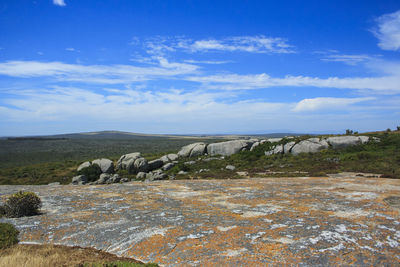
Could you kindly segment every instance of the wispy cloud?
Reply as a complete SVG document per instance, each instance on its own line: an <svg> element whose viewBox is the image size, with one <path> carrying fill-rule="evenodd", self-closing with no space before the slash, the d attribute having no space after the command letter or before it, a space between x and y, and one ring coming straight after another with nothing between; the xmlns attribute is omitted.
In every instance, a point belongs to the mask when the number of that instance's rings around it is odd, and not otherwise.
<svg viewBox="0 0 400 267"><path fill-rule="evenodd" d="M391 50L396 51L400 50L400 10L393 13L383 15L376 19L377 25L373 32L379 40L378 46L384 50Z"/></svg>
<svg viewBox="0 0 400 267"><path fill-rule="evenodd" d="M75 48L69 47L64 49L67 51L71 51L69 52L77 51L74 49Z"/></svg>
<svg viewBox="0 0 400 267"><path fill-rule="evenodd" d="M59 6L66 6L65 2L63 1L65 0L53 0L53 4Z"/></svg>
<svg viewBox="0 0 400 267"><path fill-rule="evenodd" d="M195 65L184 63L178 63L170 62L163 58L159 58L159 62L158 66L143 67L139 67L131 65L92 65L70 64L59 62L22 61L11 61L0 63L0 75L6 75L16 77L21 77L25 78L46 76L63 81L78 81L88 83L93 83L112 84L125 83L149 80L159 78L163 78L177 76L185 74L193 74L199 68Z"/></svg>
<svg viewBox="0 0 400 267"><path fill-rule="evenodd" d="M203 83L208 88L222 90L244 90L265 88L278 87L313 87L326 88L355 89L362 90L364 89L373 90L377 92L394 93L400 93L400 75L387 75L380 77L353 77L345 78L333 77L325 78L301 76L286 76L282 78L274 78L264 73L262 74L243 75L233 74L226 74L206 76L193 76L186 78L189 80Z"/></svg>
<svg viewBox="0 0 400 267"><path fill-rule="evenodd" d="M160 91L149 91L144 88L138 89L106 89L93 91L81 88L56 86L48 89L14 90L7 93L0 102L1 122L8 121L24 123L47 122L61 122L75 125L80 122L84 122L85 127L77 130L113 127L118 123L118 129L132 129L131 125L135 125L135 131L150 132L188 133L201 132L227 132L248 130L248 131L285 128L290 124L290 129L310 131L323 129L329 125L343 125L351 122L353 128L357 127L357 123L362 120L362 116L369 120L372 116L365 116L366 111L370 112L373 103L366 108L356 104L374 99L366 97L360 98L330 98L326 97L306 99L295 102L269 102L261 99L253 100L243 100L239 97L220 92L188 91L175 89ZM355 114L360 116L358 122L353 121ZM306 113L319 110L317 113ZM316 128L309 126L313 124ZM397 108L396 103L392 103Z"/></svg>
<svg viewBox="0 0 400 267"><path fill-rule="evenodd" d="M242 36L228 37L220 39L211 38L198 40L187 39L183 37L159 37L148 39L145 42L146 49L149 54L164 54L169 52L182 51L189 53L206 52L236 52L259 53L294 53L294 47L288 44L286 39L275 37L267 37L263 35L257 36ZM134 39L133 44L138 44L138 40Z"/></svg>
<svg viewBox="0 0 400 267"><path fill-rule="evenodd" d="M354 66L365 62L373 59L374 58L368 55L359 55L339 54L330 54L332 55L327 55L323 58L320 60L324 61L335 62L340 62L345 63L345 64Z"/></svg>
<svg viewBox="0 0 400 267"><path fill-rule="evenodd" d="M206 60L184 60L185 63L196 64L208 64L215 65L231 63L234 62L229 60L222 61Z"/></svg>
<svg viewBox="0 0 400 267"><path fill-rule="evenodd" d="M293 109L293 111L298 112L324 110L334 109L335 110L343 108L356 103L373 100L376 99L371 97L353 98L345 98L323 97L316 97L318 98L304 99L297 103Z"/></svg>

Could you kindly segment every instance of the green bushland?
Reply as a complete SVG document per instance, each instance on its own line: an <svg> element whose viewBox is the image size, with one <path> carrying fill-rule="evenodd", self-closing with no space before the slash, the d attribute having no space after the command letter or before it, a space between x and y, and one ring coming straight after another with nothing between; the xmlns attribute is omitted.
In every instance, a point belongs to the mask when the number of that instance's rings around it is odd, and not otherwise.
<svg viewBox="0 0 400 267"><path fill-rule="evenodd" d="M62 184L69 184L73 176L77 175L76 169L82 162L89 161L99 158L108 158L116 162L121 155L134 152L141 152L144 157L149 160L158 158L168 153L176 153L182 146L196 142L215 142L224 141L223 139L211 138L206 139L198 138L178 137L131 136L118 134L106 133L100 137L91 135L61 135L58 139L54 138L29 138L13 139L9 140L5 139L0 139L0 185L11 184L33 184L37 185L58 182ZM122 177L134 178L134 175L125 175Z"/></svg>
<svg viewBox="0 0 400 267"><path fill-rule="evenodd" d="M208 179L238 178L236 171L247 171L251 175L268 171L265 175L273 177L284 176L302 176L306 175L317 176L345 171L382 173L386 177L400 178L400 131L382 132L361 134L379 138L381 142L372 142L362 145L353 146L341 149L327 149L318 153L305 153L295 156L290 154L265 156L264 152L269 150L276 144L266 143L257 147L254 151L243 151L221 160L213 160L208 162L200 161L192 165L184 165L183 162L194 159L180 159L178 164L166 173L175 175L177 179L199 178ZM76 170L80 163L98 158L108 158L116 162L122 154L138 151L149 161L160 157L168 153L175 153L184 145L200 141L211 143L225 141L221 139L213 139L205 140L184 138L180 139L166 138L153 138L143 139L130 141L128 148L122 147L129 144L124 140L100 140L106 144L104 147L96 140L85 139L88 150L84 153L89 153L91 157L78 158L72 150L73 157L68 158L66 153L62 156L66 158L59 157L60 149L83 149L78 146L74 146L83 140L44 141L25 141L27 142L36 142L47 148L53 145L43 143L49 142L64 143L57 151L52 161L20 166L19 163L12 167L0 168L0 184L46 184L51 182L70 183L72 177L78 174ZM305 135L293 139L283 138L278 144L284 144L295 140L296 142L315 136ZM120 176L135 179L136 175L129 174L124 170L116 171ZM225 169L226 165L234 165L237 170L231 171ZM188 175L176 175L180 171L186 171ZM42 152L38 153L38 157L45 161L47 156L41 158ZM210 169L206 172L197 173L200 169ZM108 152L102 149L116 146ZM23 151L19 151L22 158L26 156ZM10 141L18 144L23 141ZM35 148L28 148L29 152ZM139 146L134 148L132 144ZM12 160L12 154L8 160ZM203 159L208 157L202 155Z"/></svg>
<svg viewBox="0 0 400 267"><path fill-rule="evenodd" d="M27 192L19 191L9 197L6 201L4 205L4 212L6 217L19 217L36 215L38 214L42 204L40 199L35 193L31 192Z"/></svg>
<svg viewBox="0 0 400 267"><path fill-rule="evenodd" d="M146 263L148 264L137 263L122 261L114 261L116 262L100 263L90 263L77 265L76 267L158 267L159 265L155 263Z"/></svg>
<svg viewBox="0 0 400 267"><path fill-rule="evenodd" d="M18 236L19 232L12 224L8 223L0 223L0 249L3 249L11 246L18 243Z"/></svg>

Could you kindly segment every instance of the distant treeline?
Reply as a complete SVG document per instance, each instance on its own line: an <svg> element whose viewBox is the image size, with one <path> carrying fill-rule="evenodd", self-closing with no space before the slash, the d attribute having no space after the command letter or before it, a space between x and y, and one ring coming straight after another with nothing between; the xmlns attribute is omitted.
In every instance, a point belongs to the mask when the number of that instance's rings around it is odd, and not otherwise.
<svg viewBox="0 0 400 267"><path fill-rule="evenodd" d="M8 137L7 140L18 141L25 141L29 140L38 141L45 141L62 140L68 140L68 138L60 138L48 137L50 138L42 137Z"/></svg>

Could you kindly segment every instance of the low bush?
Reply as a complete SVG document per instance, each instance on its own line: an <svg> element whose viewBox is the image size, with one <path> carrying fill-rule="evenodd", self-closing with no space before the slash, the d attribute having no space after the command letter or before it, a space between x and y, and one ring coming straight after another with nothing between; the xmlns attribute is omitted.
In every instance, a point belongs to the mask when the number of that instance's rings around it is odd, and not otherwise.
<svg viewBox="0 0 400 267"><path fill-rule="evenodd" d="M1 205L0 206L0 218L6 215L5 207Z"/></svg>
<svg viewBox="0 0 400 267"><path fill-rule="evenodd" d="M84 175L87 177L88 181L88 182L92 182L97 180L98 179L99 179L100 174L102 174L101 168L96 164L93 164L88 167L84 168L78 172L78 175Z"/></svg>
<svg viewBox="0 0 400 267"><path fill-rule="evenodd" d="M20 192L14 194L9 197L5 203L4 207L5 215L8 217L17 217L30 216L39 214L39 210L41 207L41 201L39 197L35 193L31 192L24 192L20 191Z"/></svg>
<svg viewBox="0 0 400 267"><path fill-rule="evenodd" d="M18 243L18 236L19 232L12 224L6 223L0 223L0 249L3 249L11 246Z"/></svg>

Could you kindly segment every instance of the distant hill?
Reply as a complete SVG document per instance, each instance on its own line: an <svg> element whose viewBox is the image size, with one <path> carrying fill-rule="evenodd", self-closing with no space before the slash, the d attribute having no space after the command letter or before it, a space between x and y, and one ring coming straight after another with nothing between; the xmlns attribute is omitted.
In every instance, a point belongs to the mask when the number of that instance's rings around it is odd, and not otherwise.
<svg viewBox="0 0 400 267"><path fill-rule="evenodd" d="M187 138L197 138L214 139L218 138L225 139L237 139L253 137L266 137L270 138L279 137L292 136L296 136L307 135L303 133L279 133L257 134L194 134L190 135L168 134L151 134L135 133L119 131L98 131L96 132L73 133L67 134L48 135L38 136L23 136L1 137L0 139L5 139L17 141L24 141L28 140L35 141L63 140L70 139L98 139L119 140L117 139L126 140L132 139L136 140L140 139L165 138L180 138L178 139Z"/></svg>

